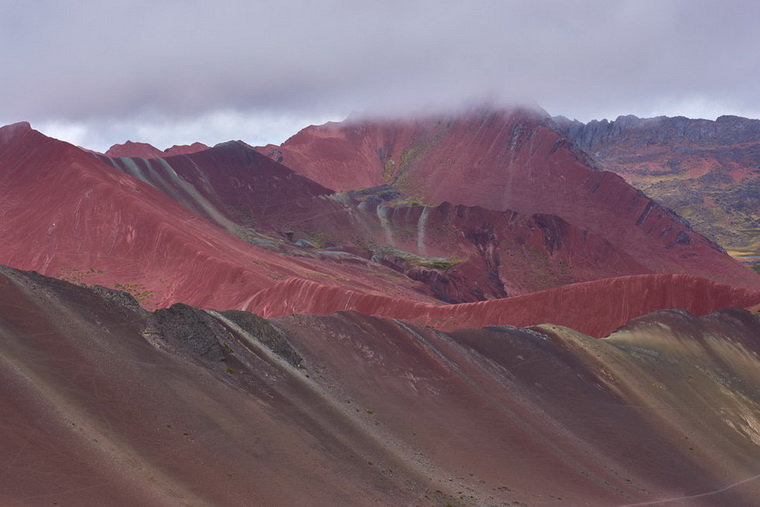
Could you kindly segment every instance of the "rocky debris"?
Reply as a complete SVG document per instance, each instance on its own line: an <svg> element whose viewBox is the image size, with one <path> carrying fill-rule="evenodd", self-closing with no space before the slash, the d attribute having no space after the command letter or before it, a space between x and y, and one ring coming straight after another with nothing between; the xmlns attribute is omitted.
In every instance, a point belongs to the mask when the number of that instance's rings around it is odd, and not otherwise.
<svg viewBox="0 0 760 507"><path fill-rule="evenodd" d="M485 265L487 275L492 279L499 280L499 270L500 260L498 246L499 248L499 240L495 234L493 226L488 226L484 224L481 228L466 230L465 236L475 247Z"/></svg>
<svg viewBox="0 0 760 507"><path fill-rule="evenodd" d="M146 333L151 335L173 346L210 361L222 361L225 357L223 348L219 341L219 336L229 336L229 333L222 324L202 310L182 303L177 303L168 308L155 311L146 326Z"/></svg>
<svg viewBox="0 0 760 507"><path fill-rule="evenodd" d="M557 216L538 214L534 216L536 223L543 232L544 236L545 242L549 250L549 254L552 254L561 247L563 237L567 236L567 232L570 227L568 223Z"/></svg>
<svg viewBox="0 0 760 507"><path fill-rule="evenodd" d="M691 238L683 231L679 231L676 238L676 243L683 244L688 244L691 242Z"/></svg>
<svg viewBox="0 0 760 507"><path fill-rule="evenodd" d="M130 311L147 314L149 312L142 307L132 294L124 291L99 285L89 286L92 291L104 299L114 304L124 308Z"/></svg>
<svg viewBox="0 0 760 507"><path fill-rule="evenodd" d="M229 310L221 313L226 317L234 322L244 330L251 336L255 338L271 350L276 354L284 359L293 366L298 367L304 359L301 356L291 345L288 341L284 333L275 327L268 321L254 314L248 312L236 310Z"/></svg>
<svg viewBox="0 0 760 507"><path fill-rule="evenodd" d="M390 202L400 198L402 195L401 191L396 187L392 185L387 184L360 190L352 190L347 192L349 197L357 201L366 201L368 205L376 206L384 202Z"/></svg>
<svg viewBox="0 0 760 507"><path fill-rule="evenodd" d="M236 349L235 342L246 343L246 338L239 335L240 330L231 328L221 320L214 317L213 313L184 304L178 303L167 309L160 309L153 313L147 320L144 333L154 342L158 340L174 349L184 350L194 356L213 362L224 361ZM221 311L222 316L230 320L251 337L255 339L293 366L298 367L303 359L290 344L284 334L267 321L256 315L238 310Z"/></svg>
<svg viewBox="0 0 760 507"><path fill-rule="evenodd" d="M272 145L268 145L263 147L256 147L256 150L275 161L276 162L281 163L283 160L283 155L281 150L276 146Z"/></svg>

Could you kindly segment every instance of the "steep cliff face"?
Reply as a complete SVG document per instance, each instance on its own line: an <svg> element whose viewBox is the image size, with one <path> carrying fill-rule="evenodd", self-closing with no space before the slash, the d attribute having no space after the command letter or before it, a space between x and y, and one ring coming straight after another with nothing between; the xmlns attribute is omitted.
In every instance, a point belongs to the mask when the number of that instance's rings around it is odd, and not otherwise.
<svg viewBox="0 0 760 507"><path fill-rule="evenodd" d="M602 341L553 324L529 328L493 327L445 333L432 328L347 311L329 316L295 315L269 321L243 312L203 310L182 304L150 314L126 294L103 288L91 289L0 266L0 406L3 412L2 452L8 457L0 481L3 504L160 505L181 503L204 505L294 504L411 505L533 503L612 505L667 503L751 506L760 492L754 477L760 439L758 435L760 320L744 310L730 309L699 318L682 311L656 312L633 321Z"/></svg>
<svg viewBox="0 0 760 507"><path fill-rule="evenodd" d="M561 118L554 118L559 129L592 155L599 166L618 173L648 194L688 219L696 230L714 239L737 256L746 255L749 262L760 254L760 159L760 121L732 116L723 116L714 121L663 117L640 119L634 116L625 116L613 121L593 121L586 124Z"/></svg>
<svg viewBox="0 0 760 507"><path fill-rule="evenodd" d="M715 244L696 233L682 220L613 173L596 169L588 157L569 139L562 135L554 122L539 112L490 110L451 117L402 122L373 122L333 124L305 129L278 148L284 164L329 188L342 189L388 184L401 194L397 200L436 205L444 201L501 211L509 209L525 215L542 214L555 215L608 241L616 248L629 254L653 272L695 273L725 283L757 285L758 281L748 270L726 256Z"/></svg>

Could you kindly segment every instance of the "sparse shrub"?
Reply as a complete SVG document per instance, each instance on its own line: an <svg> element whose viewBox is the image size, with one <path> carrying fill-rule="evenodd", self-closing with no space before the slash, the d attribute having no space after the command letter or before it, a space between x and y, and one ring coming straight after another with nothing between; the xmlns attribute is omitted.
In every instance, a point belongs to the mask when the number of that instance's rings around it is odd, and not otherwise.
<svg viewBox="0 0 760 507"><path fill-rule="evenodd" d="M131 295L142 305L153 297L154 291L146 288L146 287L140 284L135 283L131 284L127 283L128 284L115 283L114 288L128 293Z"/></svg>
<svg viewBox="0 0 760 507"><path fill-rule="evenodd" d="M56 277L56 278L78 285L83 286L87 285L88 277L89 279L92 275L104 273L103 271L91 267L87 270L71 267L65 267L60 270Z"/></svg>

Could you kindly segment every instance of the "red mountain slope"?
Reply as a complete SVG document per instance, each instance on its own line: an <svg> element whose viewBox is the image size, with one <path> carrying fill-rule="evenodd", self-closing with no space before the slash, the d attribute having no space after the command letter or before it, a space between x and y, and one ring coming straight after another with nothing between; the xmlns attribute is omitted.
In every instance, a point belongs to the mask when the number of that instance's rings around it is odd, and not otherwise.
<svg viewBox="0 0 760 507"><path fill-rule="evenodd" d="M293 249L293 242L307 241L321 249L316 255L342 260L341 251L382 263L430 286L439 299L450 302L472 301L536 291L562 284L651 271L625 253L615 249L609 242L552 216L540 215L532 217L474 207L441 205L434 208L417 206L382 206L372 198L360 202L345 195L328 196L329 190L237 142L229 142L195 154L157 159L100 157L115 167L157 188L189 209L211 220L234 234L259 244L300 255L312 255L316 253Z"/></svg>
<svg viewBox="0 0 760 507"><path fill-rule="evenodd" d="M319 256L289 257L245 243L187 210L151 186L116 170L76 147L46 137L23 124L0 129L0 193L4 196L0 232L6 240L0 249L0 263L87 283L118 284L139 294L152 308L181 301L212 308L249 308L267 315L282 315L292 312L329 313L343 309L356 309L368 313L433 323L451 329L489 324L553 322L572 325L591 334L604 335L629 318L660 308L679 307L699 314L724 306L757 304L757 292L722 287L691 277L643 276L574 285L526 297L455 306L417 305L414 301L432 303L422 285L376 263L320 260ZM538 227L535 238L526 237L525 245L554 245ZM456 211L453 215L442 213L443 218L462 215L465 224L469 210ZM420 219L409 213L413 223Z"/></svg>
<svg viewBox="0 0 760 507"><path fill-rule="evenodd" d="M500 210L510 209L522 214L551 214L592 232L639 261L648 269L662 273L691 273L724 283L760 288L760 278L720 251L716 245L693 231L674 214L629 185L617 174L593 169L586 155L555 130L552 120L541 113L519 110L515 111L478 111L454 117L401 122L382 121L348 122L304 129L278 148L262 148L262 152L281 156L282 163L332 189L362 188L388 183L402 191L402 198L435 204L445 201Z"/></svg>
<svg viewBox="0 0 760 507"><path fill-rule="evenodd" d="M302 201L331 193L331 191L295 173L290 169L267 158L241 142L227 142L199 152L151 159L130 157L99 157L116 168L155 187L189 209L234 233L242 226L261 228L264 224L260 220L282 221L293 208L297 210L303 207Z"/></svg>
<svg viewBox="0 0 760 507"><path fill-rule="evenodd" d="M411 505L612 505L667 504L755 506L760 490L756 476L758 441L760 321L743 310L724 310L699 319L684 312L660 312L638 319L605 340L595 340L569 329L545 326L528 329L491 328L450 333L350 312L324 317L297 315L270 322L243 312L215 312L179 305L150 314L116 291L88 289L0 266L0 408L3 414L3 437L0 441L0 501L4 505Z"/></svg>
<svg viewBox="0 0 760 507"><path fill-rule="evenodd" d="M411 288L422 285L404 278L371 278L362 265L329 265L316 259L285 257L243 242L183 207L151 186L116 170L79 148L48 138L26 125L0 128L0 192L2 196L0 230L4 241L0 248L0 263L85 283L120 284L142 294L151 308L182 301L204 306L230 308L246 297L283 279L294 276L319 279L331 284L343 284L356 289L408 298L431 300ZM394 272L376 265L371 272Z"/></svg>

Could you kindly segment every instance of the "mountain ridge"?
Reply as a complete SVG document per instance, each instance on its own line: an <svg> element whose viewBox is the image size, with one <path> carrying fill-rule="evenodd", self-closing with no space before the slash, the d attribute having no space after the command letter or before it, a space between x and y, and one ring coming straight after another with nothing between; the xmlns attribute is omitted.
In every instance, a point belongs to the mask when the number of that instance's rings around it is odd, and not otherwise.
<svg viewBox="0 0 760 507"><path fill-rule="evenodd" d="M558 128L590 153L601 167L619 173L637 187L688 219L698 231L716 241L738 259L751 263L760 260L760 135L760 121L734 116L722 116L715 120L695 120L682 117L660 117L644 119L626 116L613 121L592 121L587 124L562 118L555 118Z"/></svg>
<svg viewBox="0 0 760 507"><path fill-rule="evenodd" d="M495 505L499 504L624 505L683 502L699 505L754 506L760 492L755 476L760 443L760 280L673 214L612 173L599 170L584 152L537 111L511 116L502 110L477 119L358 126L336 124L312 137L323 168L338 154L329 179L359 163L355 177L373 186L337 192L288 166L288 149L255 149L237 140L192 153L156 157L106 157L45 136L23 123L0 128L0 410L4 415L0 454L0 503L98 505L268 505L313 503L328 505ZM441 195L515 203L515 209L424 200ZM511 179L495 190L488 186L505 175ZM465 172L448 181L441 176L459 168Z"/></svg>
<svg viewBox="0 0 760 507"><path fill-rule="evenodd" d="M397 201L434 205L444 201L500 211L507 209L523 214L551 214L583 227L609 241L617 248L631 254L650 269L661 272L688 272L718 278L720 282L743 284L748 280L747 271L737 263L729 267L716 243L692 231L688 223L625 182L622 177L612 172L597 170L586 154L561 135L550 118L518 111L494 111L489 115L477 118L466 117L402 122L334 123L321 127L307 127L277 148L259 148L263 153L277 157L282 163L330 188L339 190L344 187L335 183L349 173L354 175L341 185L373 186L389 184L400 192Z"/></svg>
<svg viewBox="0 0 760 507"><path fill-rule="evenodd" d="M110 157L154 158L157 158L176 155L189 154L208 149L210 147L200 142L194 142L188 145L174 145L162 151L148 143L127 140L125 143L112 145L103 155Z"/></svg>

